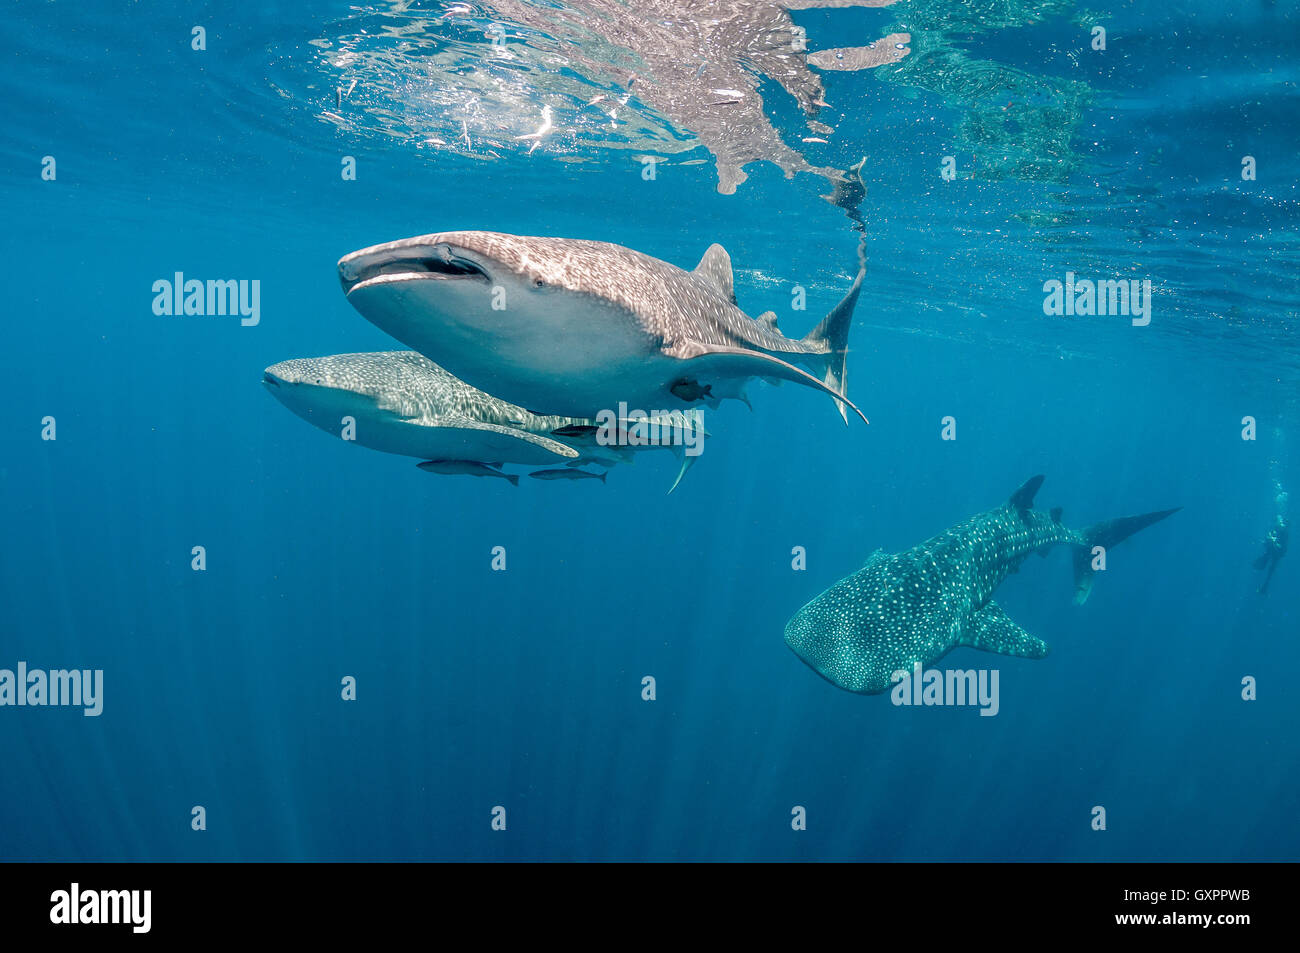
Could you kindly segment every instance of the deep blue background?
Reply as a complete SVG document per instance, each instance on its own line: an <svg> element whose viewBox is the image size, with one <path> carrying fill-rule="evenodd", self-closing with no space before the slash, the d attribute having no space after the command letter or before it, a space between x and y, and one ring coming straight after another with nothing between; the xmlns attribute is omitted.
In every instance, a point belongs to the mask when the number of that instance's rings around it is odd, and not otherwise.
<svg viewBox="0 0 1300 953"><path fill-rule="evenodd" d="M1250 4L1233 16L1206 2L1186 21L1154 4L1115 4L1107 63L1070 67L1096 94L1074 141L1082 166L1066 187L937 177L962 107L852 73L828 76L845 151L868 151L869 275L853 331L849 390L873 422L845 427L826 399L800 387L755 388L753 414L737 403L710 416L706 453L671 498L672 459L653 453L599 485L432 478L407 460L347 447L298 421L261 390L261 368L284 358L394 346L346 305L333 270L342 253L376 242L455 227L614 240L689 268L712 240L731 250L742 307L780 312L785 332L803 334L847 288L856 236L815 180L756 165L735 197L715 194L712 164L666 166L652 184L623 152L573 166L538 153L479 163L343 134L314 118L301 72L273 84L267 68L349 13L344 3L258 12L140 3L94 13L50 4L6 11L3 152L5 335L0 350L0 666L104 668L105 710L0 708L0 859L766 858L991 859L1296 859L1298 557L1283 562L1266 599L1249 564L1273 515L1274 479L1294 479L1297 402L1297 22L1293 7ZM1007 497L1026 477L1042 472L1041 506L1062 505L1071 524L1177 505L1183 512L1116 549L1087 606L1073 607L1067 553L1032 560L997 593L1010 615L1053 647L1042 662L955 651L945 664L1001 669L1001 713L903 708L836 690L803 665L781 641L786 618L880 547L897 551ZM1157 285L1154 321L1043 317L1041 284L1065 274L1150 276ZM262 322L152 315L150 284L179 270L191 277L261 279ZM1070 64L1025 52L1082 42L1067 16L1026 31L995 31L968 41L981 56L1055 73ZM888 11L796 12L816 47L855 43L891 21ZM1069 211L1069 227L1032 227L1018 211ZM807 314L789 312L793 283L810 288ZM209 51L189 50L191 24L208 24ZM341 154L359 157L358 181L340 181ZM1242 154L1258 157L1259 181L1240 181ZM1259 701L1239 699L1242 676L1259 678ZM489 810L507 806L509 831L491 832ZM508 547L508 572L489 571L494 545ZM358 701L339 700L341 676L358 678ZM940 418L957 417L958 441L940 442ZM208 808L208 831L190 831L192 805ZM191 546L207 547L208 571L190 571ZM57 156L57 182L39 180L44 154ZM789 829L794 804L808 808L808 831ZM39 440L44 415L58 418L58 441ZM1089 811L1105 805L1110 829L1092 832ZM807 547L808 571L791 571L792 546ZM1258 441L1239 439L1246 414L1259 419ZM659 681L654 704L639 698L645 674Z"/></svg>

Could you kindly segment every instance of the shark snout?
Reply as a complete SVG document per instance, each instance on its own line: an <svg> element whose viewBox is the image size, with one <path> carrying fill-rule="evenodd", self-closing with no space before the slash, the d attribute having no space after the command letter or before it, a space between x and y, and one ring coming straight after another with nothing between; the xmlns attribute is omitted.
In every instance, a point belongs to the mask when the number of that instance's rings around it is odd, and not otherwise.
<svg viewBox="0 0 1300 953"><path fill-rule="evenodd" d="M409 281L489 280L488 267L483 257L457 243L444 240L436 235L383 244L360 250L343 257L338 263L339 279L346 296L358 288Z"/></svg>
<svg viewBox="0 0 1300 953"><path fill-rule="evenodd" d="M264 373L262 383L269 388L278 389L281 387L284 381L275 374L268 368Z"/></svg>

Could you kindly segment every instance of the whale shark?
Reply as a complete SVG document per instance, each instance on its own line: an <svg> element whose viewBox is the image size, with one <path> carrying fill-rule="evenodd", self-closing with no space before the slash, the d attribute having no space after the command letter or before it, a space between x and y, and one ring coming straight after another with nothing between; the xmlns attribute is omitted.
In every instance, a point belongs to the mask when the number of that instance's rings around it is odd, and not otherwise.
<svg viewBox="0 0 1300 953"><path fill-rule="evenodd" d="M772 311L753 319L737 306L730 257L721 245L712 244L692 272L617 244L573 239L518 236L494 232L452 231L391 242L355 251L338 261L339 280L350 303L372 323L468 383L537 414L590 418L621 403L637 408L670 411L702 404L715 408L724 399L746 400L745 385L754 378L795 382L830 395L847 423L847 409L867 419L845 395L847 337L865 271L860 248L858 273L846 295L818 326L801 339L785 338Z"/></svg>
<svg viewBox="0 0 1300 953"><path fill-rule="evenodd" d="M282 361L264 370L263 383L273 396L297 415L325 431L340 436L344 416L355 420L355 443L371 449L428 460L541 465L580 460L578 449L548 435L552 431L584 422L570 418L537 416L467 385L417 353L405 351L344 354Z"/></svg>
<svg viewBox="0 0 1300 953"><path fill-rule="evenodd" d="M1059 507L1045 514L1031 507L1044 478L1039 474L1020 487L1006 504L972 517L900 554L874 553L860 570L829 588L799 610L785 626L785 642L809 666L832 683L853 693L876 694L890 689L898 672L911 672L915 664L929 665L960 645L1005 655L1036 659L1048 654L1048 644L1019 627L992 599L995 590L1032 553L1044 555L1057 544L1072 546L1076 603L1084 603L1092 587L1097 546L1107 549L1176 512L1177 508L1101 522L1076 531L1063 525Z"/></svg>
<svg viewBox="0 0 1300 953"><path fill-rule="evenodd" d="M297 415L330 434L341 435L344 417L353 418L355 442L371 449L420 458L432 464L420 466L430 473L507 476L491 469L502 464L610 467L633 460L634 453L651 445L628 440L605 445L598 438L601 428L586 419L535 415L466 384L414 351L390 351L333 355L280 362L264 370L263 383L271 394ZM652 418L651 422L676 438L674 442L656 444L674 451L682 460L671 494L698 455L682 449L688 442L680 431L692 427L698 440L709 434L701 422Z"/></svg>

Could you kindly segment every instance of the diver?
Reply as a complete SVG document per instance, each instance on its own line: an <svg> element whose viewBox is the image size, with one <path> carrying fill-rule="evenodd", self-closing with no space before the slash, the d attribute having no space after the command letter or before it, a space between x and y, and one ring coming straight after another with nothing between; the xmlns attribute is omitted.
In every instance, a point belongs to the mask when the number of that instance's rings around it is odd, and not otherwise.
<svg viewBox="0 0 1300 953"><path fill-rule="evenodd" d="M1253 562L1253 567L1257 570L1267 570L1267 574L1258 589L1259 594L1265 594L1270 581L1278 562L1286 553L1288 541L1288 523L1286 517L1278 513L1275 525L1270 530L1263 541L1264 552Z"/></svg>

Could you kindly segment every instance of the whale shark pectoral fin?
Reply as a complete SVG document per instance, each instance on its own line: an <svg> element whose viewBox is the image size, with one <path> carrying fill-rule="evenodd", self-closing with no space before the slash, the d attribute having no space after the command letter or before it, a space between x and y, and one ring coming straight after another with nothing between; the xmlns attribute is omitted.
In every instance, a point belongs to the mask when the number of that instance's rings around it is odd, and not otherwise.
<svg viewBox="0 0 1300 953"><path fill-rule="evenodd" d="M1004 612L996 603L990 602L970 618L964 626L958 644L972 647L981 650L1010 656L1034 659L1042 658L1048 654L1049 648L1045 642L1027 633Z"/></svg>
<svg viewBox="0 0 1300 953"><path fill-rule="evenodd" d="M664 354L691 363L691 372L702 387L709 377L738 380L751 377L793 381L823 392L830 396L844 412L844 407L852 410L866 423L870 423L863 413L853 402L807 372L777 357L762 352L740 347L690 342L686 344L665 349Z"/></svg>
<svg viewBox="0 0 1300 953"><path fill-rule="evenodd" d="M535 446L565 459L577 458L579 454L577 450L566 444L548 437L518 429L490 423L466 419L457 421L447 429L474 431L481 441L485 437L489 449L501 452L503 456L510 458L521 442Z"/></svg>

